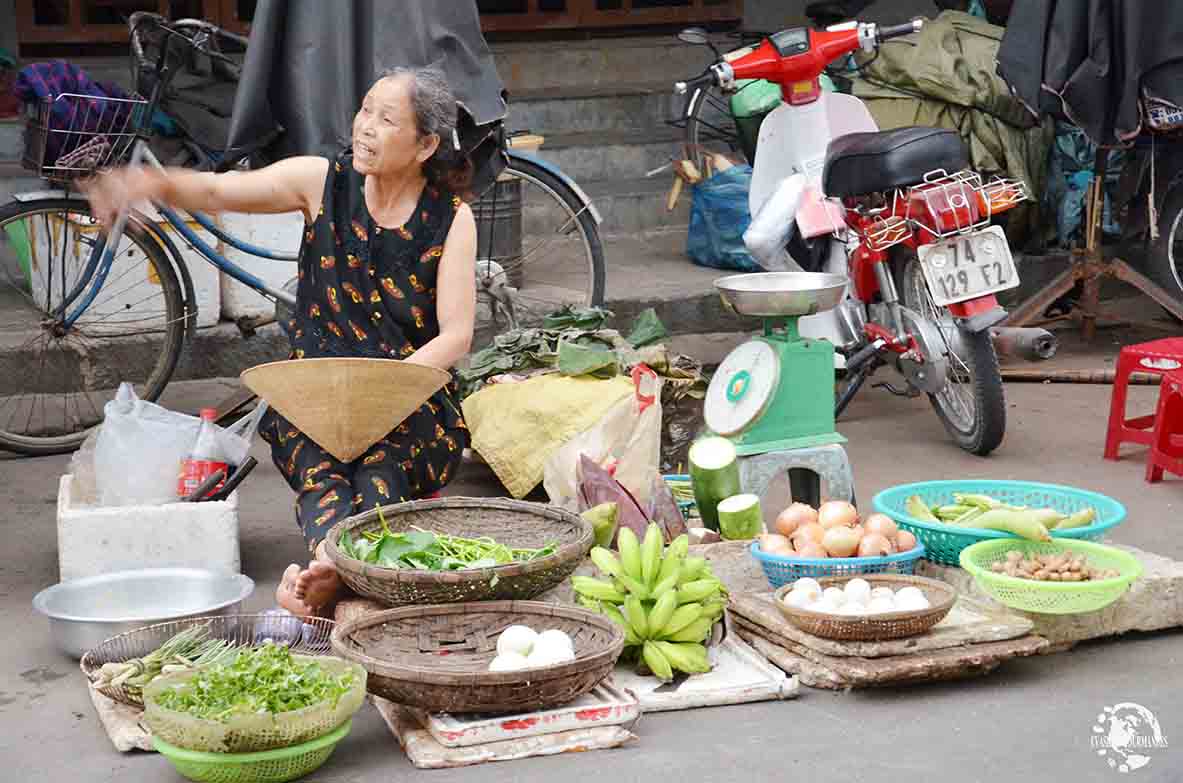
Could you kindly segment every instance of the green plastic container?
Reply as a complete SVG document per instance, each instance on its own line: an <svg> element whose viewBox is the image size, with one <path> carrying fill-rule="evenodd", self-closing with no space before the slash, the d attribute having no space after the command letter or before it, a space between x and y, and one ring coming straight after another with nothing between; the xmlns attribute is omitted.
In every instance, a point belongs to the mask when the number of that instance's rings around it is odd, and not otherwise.
<svg viewBox="0 0 1183 783"><path fill-rule="evenodd" d="M782 103L781 92L779 85L763 80L741 80L736 83L738 88L730 100L730 107L744 155L749 162L754 162L759 130L766 115Z"/></svg>
<svg viewBox="0 0 1183 783"><path fill-rule="evenodd" d="M179 774L196 783L283 783L306 776L321 767L329 758L337 745L351 730L351 720L331 732L316 739L291 747L259 752L225 754L190 751L175 747L157 738L152 739L157 751L171 762Z"/></svg>
<svg viewBox="0 0 1183 783"><path fill-rule="evenodd" d="M1073 614L1097 611L1119 599L1143 572L1143 566L1136 558L1124 551L1092 542L1066 539L1042 542L1019 539L981 541L966 548L960 552L960 565L974 577L979 587L996 600L1009 607L1029 612L1049 614ZM990 566L1004 559L1009 550L1020 550L1026 557L1043 554L1057 554L1067 551L1084 555L1092 567L1104 570L1115 569L1120 576L1108 579L1080 582L1046 582L1019 578L993 572Z"/></svg>
<svg viewBox="0 0 1183 783"><path fill-rule="evenodd" d="M31 247L24 219L11 222L4 226L4 230L8 238L9 246L15 254L18 265L23 275L23 283L26 291L30 291L31 277Z"/></svg>

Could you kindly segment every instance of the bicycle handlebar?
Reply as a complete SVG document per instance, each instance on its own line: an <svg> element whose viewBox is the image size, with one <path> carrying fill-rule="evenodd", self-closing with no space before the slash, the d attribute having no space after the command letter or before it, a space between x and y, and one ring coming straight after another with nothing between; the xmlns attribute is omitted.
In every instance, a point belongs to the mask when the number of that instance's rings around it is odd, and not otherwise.
<svg viewBox="0 0 1183 783"><path fill-rule="evenodd" d="M140 33L143 28L150 25L163 31L168 35L180 39L196 51L237 68L240 64L226 55L214 50L203 41L198 39L199 35L204 34L210 38L222 38L246 47L248 39L204 21L195 19L183 19L170 22L158 14L140 11L132 13L128 19L132 51L138 63L146 63L143 45L140 39ZM190 29L194 31L192 35L185 33Z"/></svg>

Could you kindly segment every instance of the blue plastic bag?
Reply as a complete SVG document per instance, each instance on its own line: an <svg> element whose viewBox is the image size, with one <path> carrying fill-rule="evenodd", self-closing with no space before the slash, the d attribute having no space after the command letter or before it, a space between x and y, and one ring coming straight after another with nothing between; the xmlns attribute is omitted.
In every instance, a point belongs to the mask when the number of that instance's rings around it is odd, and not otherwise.
<svg viewBox="0 0 1183 783"><path fill-rule="evenodd" d="M734 166L694 185L687 241L687 254L694 263L704 267L745 272L757 272L764 271L749 254L744 244L743 235L751 221L748 203L752 169L747 164Z"/></svg>

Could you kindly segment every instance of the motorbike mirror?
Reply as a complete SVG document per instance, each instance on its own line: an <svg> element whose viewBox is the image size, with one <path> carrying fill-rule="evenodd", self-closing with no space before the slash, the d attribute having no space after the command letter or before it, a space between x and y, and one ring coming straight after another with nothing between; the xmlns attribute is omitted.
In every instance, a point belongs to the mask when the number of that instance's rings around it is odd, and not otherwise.
<svg viewBox="0 0 1183 783"><path fill-rule="evenodd" d="M709 39L707 31L703 28L699 27L693 27L684 29L678 33L678 39L685 43L693 45L709 45Z"/></svg>

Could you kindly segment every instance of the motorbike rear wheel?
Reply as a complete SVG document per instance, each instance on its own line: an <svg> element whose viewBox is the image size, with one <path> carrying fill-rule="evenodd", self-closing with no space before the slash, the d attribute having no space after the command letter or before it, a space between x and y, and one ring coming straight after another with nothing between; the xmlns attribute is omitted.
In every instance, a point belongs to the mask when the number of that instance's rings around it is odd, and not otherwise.
<svg viewBox="0 0 1183 783"><path fill-rule="evenodd" d="M929 395L930 402L948 433L961 449L979 456L987 456L1000 445L1005 434L1006 412L1004 389L996 353L988 330L976 333L962 332L959 341L960 352L950 345L949 335L957 328L950 313L945 309L936 305L926 283L920 264L912 250L901 250L893 260L901 304L939 327L948 359L947 385L939 393Z"/></svg>

